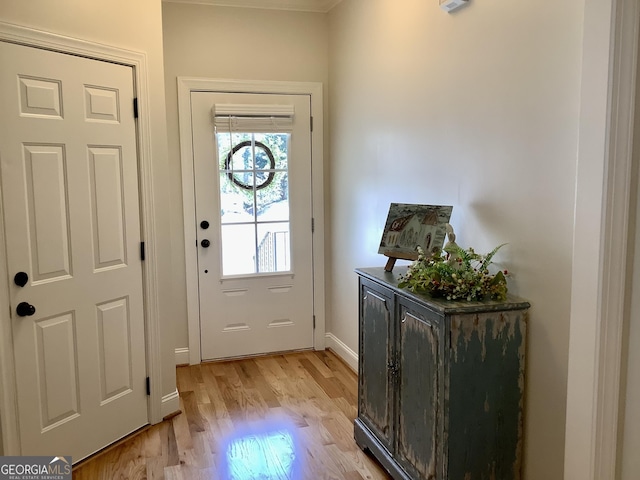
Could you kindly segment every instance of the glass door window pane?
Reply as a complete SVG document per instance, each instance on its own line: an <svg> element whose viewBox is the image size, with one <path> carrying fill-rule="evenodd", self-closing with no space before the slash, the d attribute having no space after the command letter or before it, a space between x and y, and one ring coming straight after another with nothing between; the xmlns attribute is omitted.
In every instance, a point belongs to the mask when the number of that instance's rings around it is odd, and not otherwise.
<svg viewBox="0 0 640 480"><path fill-rule="evenodd" d="M223 276L284 272L291 271L291 250L289 230L289 206L288 159L290 135L286 133L218 133L216 137L218 148L218 161L220 176L220 192L222 239Z"/></svg>
<svg viewBox="0 0 640 480"><path fill-rule="evenodd" d="M291 270L290 259L290 239L289 222L281 222L277 223L261 223L257 224L259 243L258 241L257 255L258 259L257 266L258 272L264 273L269 272L286 272Z"/></svg>
<svg viewBox="0 0 640 480"><path fill-rule="evenodd" d="M222 225L223 263L223 269L224 275L242 275L255 273L255 257L254 253L255 249L255 230L252 224L231 225Z"/></svg>

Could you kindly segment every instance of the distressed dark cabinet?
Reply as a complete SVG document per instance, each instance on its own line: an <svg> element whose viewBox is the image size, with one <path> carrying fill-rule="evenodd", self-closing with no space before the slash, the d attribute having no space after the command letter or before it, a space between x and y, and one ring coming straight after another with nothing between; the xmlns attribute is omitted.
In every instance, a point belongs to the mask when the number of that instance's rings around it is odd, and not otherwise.
<svg viewBox="0 0 640 480"><path fill-rule="evenodd" d="M529 303L512 297L507 302L448 302L398 289L398 278L407 268L396 268L394 272L385 272L383 268L358 269L359 283L359 371L358 416L355 422L355 438L360 448L369 450L396 479L460 480L519 480L521 475L526 320Z"/></svg>

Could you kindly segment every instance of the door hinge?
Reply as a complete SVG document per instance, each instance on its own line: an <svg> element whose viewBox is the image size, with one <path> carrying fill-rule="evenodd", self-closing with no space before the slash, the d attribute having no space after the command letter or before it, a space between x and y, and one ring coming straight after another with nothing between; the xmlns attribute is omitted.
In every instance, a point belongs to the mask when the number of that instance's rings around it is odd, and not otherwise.
<svg viewBox="0 0 640 480"><path fill-rule="evenodd" d="M140 252L141 260L144 261L145 259L145 242L143 241L144 242L140 242Z"/></svg>
<svg viewBox="0 0 640 480"><path fill-rule="evenodd" d="M139 99L135 98L133 100L133 106L134 118L138 118L138 100Z"/></svg>
<svg viewBox="0 0 640 480"><path fill-rule="evenodd" d="M314 121L313 120L314 117L312 115L310 118L310 131L313 132Z"/></svg>
<svg viewBox="0 0 640 480"><path fill-rule="evenodd" d="M150 381L150 377L147 376L146 379L146 392L147 396L150 396L151 394L151 388Z"/></svg>
<svg viewBox="0 0 640 480"><path fill-rule="evenodd" d="M311 223L311 230L313 234L315 231L315 220L312 216Z"/></svg>
<svg viewBox="0 0 640 480"><path fill-rule="evenodd" d="M313 329L317 328L316 327L316 317L317 316L313 315Z"/></svg>

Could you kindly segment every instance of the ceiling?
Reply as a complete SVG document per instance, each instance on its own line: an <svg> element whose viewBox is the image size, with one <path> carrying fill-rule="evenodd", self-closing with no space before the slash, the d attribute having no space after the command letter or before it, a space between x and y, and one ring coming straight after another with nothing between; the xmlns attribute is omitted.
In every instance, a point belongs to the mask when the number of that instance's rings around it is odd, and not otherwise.
<svg viewBox="0 0 640 480"><path fill-rule="evenodd" d="M314 12L319 12L326 13L342 0L163 0L164 2L175 3L184 3L234 7L256 8L285 10Z"/></svg>

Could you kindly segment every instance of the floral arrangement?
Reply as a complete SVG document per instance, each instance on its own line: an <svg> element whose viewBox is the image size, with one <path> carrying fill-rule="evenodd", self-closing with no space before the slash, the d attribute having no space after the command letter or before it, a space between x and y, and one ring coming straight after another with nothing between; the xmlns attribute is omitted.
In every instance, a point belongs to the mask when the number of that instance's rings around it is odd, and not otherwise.
<svg viewBox="0 0 640 480"><path fill-rule="evenodd" d="M406 274L400 277L399 288L406 287L417 293L426 293L449 300L465 300L470 301L490 299L497 300L506 300L507 291L506 270L491 274L488 269L491 264L491 260L496 253L504 244L497 247L485 255L478 254L471 248L464 250L454 242L450 242L443 250L436 250L432 256L427 257L422 249L418 247L418 259L411 264Z"/></svg>

